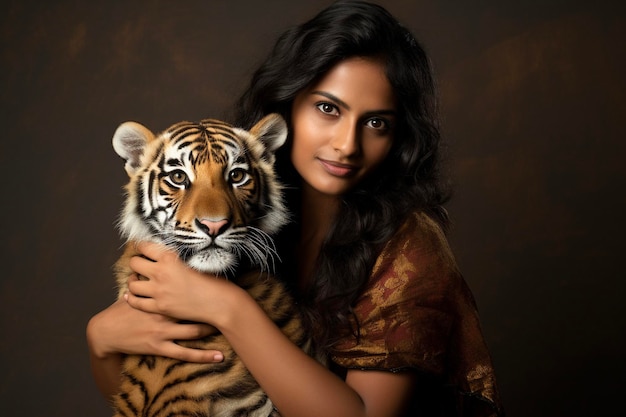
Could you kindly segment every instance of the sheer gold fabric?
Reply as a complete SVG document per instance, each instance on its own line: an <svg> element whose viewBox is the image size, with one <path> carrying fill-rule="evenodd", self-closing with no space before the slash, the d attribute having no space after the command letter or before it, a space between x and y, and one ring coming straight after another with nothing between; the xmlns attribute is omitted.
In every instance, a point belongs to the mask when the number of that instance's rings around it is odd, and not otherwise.
<svg viewBox="0 0 626 417"><path fill-rule="evenodd" d="M437 415L492 416L501 415L501 411L491 359L483 338L473 297L459 271L444 234L436 223L424 214L414 213L385 247L377 260L366 289L355 305L355 314L359 322L360 336L344 338L335 348L331 355L332 363L346 369L385 370L397 372L416 369L432 383L440 385L443 394L439 397L428 394L428 402L437 397L442 404L435 404L423 415ZM416 400L423 397L416 391Z"/></svg>

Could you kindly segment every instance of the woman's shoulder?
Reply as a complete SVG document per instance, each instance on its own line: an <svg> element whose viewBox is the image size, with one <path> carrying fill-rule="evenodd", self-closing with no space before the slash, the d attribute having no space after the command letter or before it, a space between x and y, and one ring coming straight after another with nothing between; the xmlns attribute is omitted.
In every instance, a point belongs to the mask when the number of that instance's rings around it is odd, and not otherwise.
<svg viewBox="0 0 626 417"><path fill-rule="evenodd" d="M371 274L370 285L385 285L384 280L391 277L402 280L409 289L419 285L421 294L437 291L447 292L461 283L462 279L454 256L442 227L434 220L424 212L417 211L409 214L402 225L385 245L378 257Z"/></svg>
<svg viewBox="0 0 626 417"><path fill-rule="evenodd" d="M459 272L442 229L424 213L416 212L410 214L395 234L387 243L377 259L368 282L354 306L354 314L359 324L360 340L347 340L338 346L335 359L344 366L349 362L339 359L344 355L354 355L364 367L388 369L412 367L437 375L443 373L451 332L458 319L464 291L463 280ZM370 350L377 355L366 355L364 351Z"/></svg>
<svg viewBox="0 0 626 417"><path fill-rule="evenodd" d="M331 359L342 367L349 368L395 370L414 369L442 380L445 386L456 387L456 392L472 406L489 408L484 415L494 415L500 409L491 359L483 338L473 296L460 273L444 232L437 222L424 213L416 212L410 214L379 255L367 285L354 307L354 313L359 325L359 338L347 338L337 345Z"/></svg>
<svg viewBox="0 0 626 417"><path fill-rule="evenodd" d="M403 223L387 244L387 246L394 246L396 249L400 245L407 247L422 248L423 250L436 251L440 251L447 255L452 255L447 239L442 227L430 216L422 211L413 211L406 216Z"/></svg>

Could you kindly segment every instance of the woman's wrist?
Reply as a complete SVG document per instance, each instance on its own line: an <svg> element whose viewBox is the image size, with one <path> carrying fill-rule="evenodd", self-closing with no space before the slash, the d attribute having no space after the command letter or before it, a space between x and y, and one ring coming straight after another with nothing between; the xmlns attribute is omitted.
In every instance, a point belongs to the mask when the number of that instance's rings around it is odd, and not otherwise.
<svg viewBox="0 0 626 417"><path fill-rule="evenodd" d="M248 309L246 306L257 303L245 290L233 283L225 280L223 290L221 293L219 309L219 314L210 313L216 310L214 305L207 314L212 317L207 317L206 322L216 327L223 333L233 329L239 328L239 323L241 323L242 317Z"/></svg>

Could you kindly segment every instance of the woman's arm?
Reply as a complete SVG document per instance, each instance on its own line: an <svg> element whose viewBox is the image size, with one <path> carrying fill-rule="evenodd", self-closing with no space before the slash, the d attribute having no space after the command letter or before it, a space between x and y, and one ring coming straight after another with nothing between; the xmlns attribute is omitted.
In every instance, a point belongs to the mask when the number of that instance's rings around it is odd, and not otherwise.
<svg viewBox="0 0 626 417"><path fill-rule="evenodd" d="M284 417L331 416L345 417L354 416L399 416L408 402L413 382L413 376L409 373L396 374L388 372L349 370L345 382L314 360L306 355L286 338L281 332L258 308L255 303L246 302L244 297L236 296L234 301L239 307L227 321L217 324L253 375L268 394Z"/></svg>
<svg viewBox="0 0 626 417"><path fill-rule="evenodd" d="M109 400L119 389L123 354L151 354L165 356L192 362L217 362L222 360L221 353L214 351L206 351L186 348L176 344L174 340L196 339L209 334L214 330L211 326L199 324L180 324L168 317L159 314L147 313L133 308L124 300L118 300L106 309L92 317L87 326L86 331L91 363L92 372L97 385L102 394Z"/></svg>
<svg viewBox="0 0 626 417"><path fill-rule="evenodd" d="M287 338L258 305L244 290L225 280L213 278L189 269L171 252L165 252L159 247L148 243L139 245L140 251L155 262L139 257L132 258L130 267L142 275L150 277L149 281L132 280L129 284L130 293L127 302L136 309L212 324L224 334L255 378L266 392L284 417L331 416L349 417L354 416L398 416L408 402L413 382L412 374L365 371L349 371L345 382L307 355Z"/></svg>

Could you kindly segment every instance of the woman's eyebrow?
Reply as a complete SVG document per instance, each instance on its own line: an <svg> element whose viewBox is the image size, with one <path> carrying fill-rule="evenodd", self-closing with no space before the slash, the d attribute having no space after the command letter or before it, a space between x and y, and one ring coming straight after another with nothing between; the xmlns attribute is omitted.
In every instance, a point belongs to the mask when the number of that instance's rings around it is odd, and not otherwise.
<svg viewBox="0 0 626 417"><path fill-rule="evenodd" d="M320 95L327 98L331 100L340 106L348 110L350 110L350 106L342 100L330 93L324 91L320 91L316 90L317 91L312 91L311 95L312 94Z"/></svg>
<svg viewBox="0 0 626 417"><path fill-rule="evenodd" d="M311 94L318 95L325 97L332 101L341 107L345 108L347 110L351 109L348 104L331 93L325 91L318 90L310 92ZM382 109L378 110L367 111L367 114L372 115L389 115L394 116L398 113L395 109Z"/></svg>

